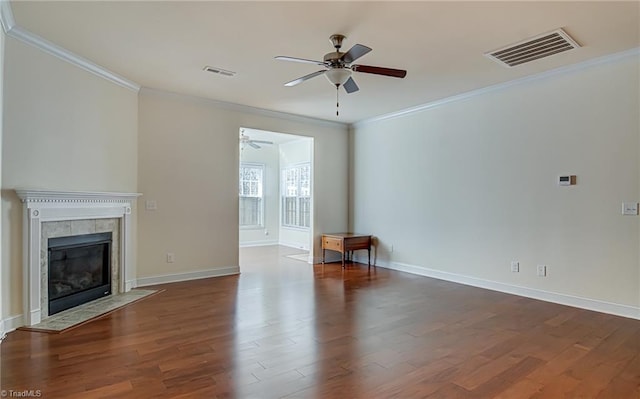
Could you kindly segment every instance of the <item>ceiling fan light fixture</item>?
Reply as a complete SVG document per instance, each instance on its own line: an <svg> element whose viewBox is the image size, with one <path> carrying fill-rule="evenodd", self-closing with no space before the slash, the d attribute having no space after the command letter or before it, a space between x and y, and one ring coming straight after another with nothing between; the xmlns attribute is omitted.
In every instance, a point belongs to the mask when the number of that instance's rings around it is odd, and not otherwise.
<svg viewBox="0 0 640 399"><path fill-rule="evenodd" d="M351 76L351 70L344 68L334 68L328 69L325 73L325 75L329 81L333 84L337 86L343 85Z"/></svg>

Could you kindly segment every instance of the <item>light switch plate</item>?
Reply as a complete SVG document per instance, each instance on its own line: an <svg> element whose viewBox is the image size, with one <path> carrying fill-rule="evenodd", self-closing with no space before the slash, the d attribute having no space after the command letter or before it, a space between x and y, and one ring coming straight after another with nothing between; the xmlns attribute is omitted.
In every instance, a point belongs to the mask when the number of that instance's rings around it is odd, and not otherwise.
<svg viewBox="0 0 640 399"><path fill-rule="evenodd" d="M546 265L537 265L537 276L542 277L546 277L547 273L547 269Z"/></svg>
<svg viewBox="0 0 640 399"><path fill-rule="evenodd" d="M519 272L519 262L517 261L512 261L511 264L511 272Z"/></svg>
<svg viewBox="0 0 640 399"><path fill-rule="evenodd" d="M638 203L636 202L626 202L622 204L622 214L625 215L638 215Z"/></svg>
<svg viewBox="0 0 640 399"><path fill-rule="evenodd" d="M149 200L145 201L145 209L148 210L156 210L157 208L157 202L154 200Z"/></svg>

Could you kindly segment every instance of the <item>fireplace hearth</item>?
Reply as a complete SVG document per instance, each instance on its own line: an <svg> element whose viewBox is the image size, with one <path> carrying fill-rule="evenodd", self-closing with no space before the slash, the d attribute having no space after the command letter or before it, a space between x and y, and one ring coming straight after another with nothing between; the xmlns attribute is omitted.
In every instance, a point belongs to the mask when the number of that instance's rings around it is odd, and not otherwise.
<svg viewBox="0 0 640 399"><path fill-rule="evenodd" d="M63 237L49 238L48 243L48 314L52 315L62 311L111 294L111 255L112 233L85 234Z"/></svg>

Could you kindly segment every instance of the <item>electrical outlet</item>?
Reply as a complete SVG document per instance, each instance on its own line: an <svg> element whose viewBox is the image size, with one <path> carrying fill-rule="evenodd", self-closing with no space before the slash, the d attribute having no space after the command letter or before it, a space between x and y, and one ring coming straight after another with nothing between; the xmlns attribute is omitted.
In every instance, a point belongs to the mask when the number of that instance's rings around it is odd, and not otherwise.
<svg viewBox="0 0 640 399"><path fill-rule="evenodd" d="M511 272L519 272L519 262L517 261L512 261L511 264Z"/></svg>
<svg viewBox="0 0 640 399"><path fill-rule="evenodd" d="M547 270L546 265L538 265L537 268L537 276L544 277L546 277L547 273Z"/></svg>
<svg viewBox="0 0 640 399"><path fill-rule="evenodd" d="M169 263L174 263L175 261L175 254L173 253L167 253L166 256L166 262Z"/></svg>

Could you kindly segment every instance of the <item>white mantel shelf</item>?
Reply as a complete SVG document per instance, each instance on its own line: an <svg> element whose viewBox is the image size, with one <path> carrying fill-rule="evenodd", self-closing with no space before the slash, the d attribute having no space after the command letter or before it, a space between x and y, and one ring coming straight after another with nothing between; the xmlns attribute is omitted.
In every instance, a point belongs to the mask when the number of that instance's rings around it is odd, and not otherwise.
<svg viewBox="0 0 640 399"><path fill-rule="evenodd" d="M15 192L22 202L24 211L23 224L23 247L24 275L23 279L24 311L24 324L28 326L39 323L42 319L41 302L41 274L40 270L43 254L46 243L41 242L42 223L57 221L114 218L120 219L120 259L119 266L120 286L118 292L126 292L135 287L135 266L133 262L133 237L131 225L131 216L133 204L141 194L136 193L38 190L30 189L16 189Z"/></svg>
<svg viewBox="0 0 640 399"><path fill-rule="evenodd" d="M72 191L52 191L40 190L16 189L15 191L22 202L109 202L130 202L143 194L137 193L106 192Z"/></svg>

